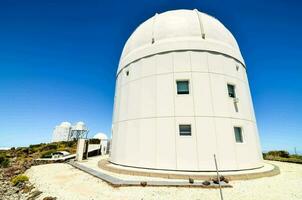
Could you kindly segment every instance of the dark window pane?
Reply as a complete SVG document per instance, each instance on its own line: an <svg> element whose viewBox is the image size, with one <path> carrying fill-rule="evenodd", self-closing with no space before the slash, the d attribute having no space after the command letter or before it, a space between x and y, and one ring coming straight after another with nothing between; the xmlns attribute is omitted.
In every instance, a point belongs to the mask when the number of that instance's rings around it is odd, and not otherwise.
<svg viewBox="0 0 302 200"><path fill-rule="evenodd" d="M189 81L177 81L177 94L189 94Z"/></svg>
<svg viewBox="0 0 302 200"><path fill-rule="evenodd" d="M243 141L242 133L242 129L239 127L234 127L235 138L237 143L242 143Z"/></svg>
<svg viewBox="0 0 302 200"><path fill-rule="evenodd" d="M191 125L179 125L179 130L180 136L191 136Z"/></svg>
<svg viewBox="0 0 302 200"><path fill-rule="evenodd" d="M228 87L228 91L229 97L235 98L236 97L235 90L235 86L230 84L228 84L227 87Z"/></svg>

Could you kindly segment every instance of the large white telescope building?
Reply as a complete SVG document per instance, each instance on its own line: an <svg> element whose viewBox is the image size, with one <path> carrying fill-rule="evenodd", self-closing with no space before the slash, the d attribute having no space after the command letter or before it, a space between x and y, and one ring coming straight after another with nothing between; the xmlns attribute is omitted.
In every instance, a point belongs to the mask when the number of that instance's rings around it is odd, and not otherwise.
<svg viewBox="0 0 302 200"><path fill-rule="evenodd" d="M227 28L219 21L213 17L195 10L177 10L157 14L140 25L130 37L126 43L121 56L116 78L116 85L112 135L112 147L109 162L125 166L154 169L193 171L215 171L213 156L215 153L220 170L228 171L258 168L262 166L262 155L250 91L246 71L246 67L236 40Z"/></svg>

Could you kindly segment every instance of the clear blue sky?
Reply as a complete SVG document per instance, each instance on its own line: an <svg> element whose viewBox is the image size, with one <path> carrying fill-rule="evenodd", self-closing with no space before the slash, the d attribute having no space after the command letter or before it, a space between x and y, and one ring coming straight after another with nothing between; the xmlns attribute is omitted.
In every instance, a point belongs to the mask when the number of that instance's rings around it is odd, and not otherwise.
<svg viewBox="0 0 302 200"><path fill-rule="evenodd" d="M85 1L67 0L12 0L8 1L0 1L0 96L0 146L21 146L30 144L50 141L54 126L63 121L75 122L81 120L86 122L90 129L90 135L100 132L110 134L116 69L124 43L132 32L139 24L155 14L169 10L183 8L200 10L214 16L223 22L231 31L237 39L248 68L248 73L263 150L278 149L286 149L292 151L295 146L302 153L302 14L301 10L302 4L299 0L286 1L282 0L254 1L241 1L195 0L159 0L115 1L89 0Z"/></svg>

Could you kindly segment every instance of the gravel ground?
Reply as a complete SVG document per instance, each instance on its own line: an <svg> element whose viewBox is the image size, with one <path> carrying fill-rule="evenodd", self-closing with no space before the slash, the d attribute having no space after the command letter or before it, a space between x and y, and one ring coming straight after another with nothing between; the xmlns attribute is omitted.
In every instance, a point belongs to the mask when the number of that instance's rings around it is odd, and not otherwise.
<svg viewBox="0 0 302 200"><path fill-rule="evenodd" d="M67 164L49 164L31 167L26 173L30 178L30 180L43 194L40 199L46 196L53 196L58 198L58 200L98 200L96 199L109 200L148 200L152 199L173 200L179 200L188 199L197 200L199 199L216 200L220 199L219 194L219 190L213 189L189 188L163 187L129 187L113 188L106 183L92 176L74 168ZM295 200L302 200L302 165L278 162L269 162L278 165L282 174L272 177L243 181L232 181L233 188L227 188L223 190L224 200L257 200L261 199L270 200L282 200L286 199Z"/></svg>

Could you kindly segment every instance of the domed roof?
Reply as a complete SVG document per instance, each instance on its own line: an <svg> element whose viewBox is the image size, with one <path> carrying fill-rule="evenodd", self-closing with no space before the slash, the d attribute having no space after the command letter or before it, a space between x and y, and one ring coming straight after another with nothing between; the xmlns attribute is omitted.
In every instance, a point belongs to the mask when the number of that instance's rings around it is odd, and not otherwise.
<svg viewBox="0 0 302 200"><path fill-rule="evenodd" d="M67 122L63 122L59 125L62 127L71 127L71 123Z"/></svg>
<svg viewBox="0 0 302 200"><path fill-rule="evenodd" d="M104 140L108 139L107 135L103 133L98 133L92 137L95 139L99 139Z"/></svg>
<svg viewBox="0 0 302 200"><path fill-rule="evenodd" d="M204 13L194 10L172 10L174 11L169 11L159 14L157 14L141 24L133 33L127 41L124 47L120 61L118 72L124 67L130 63L141 58L155 54L160 53L178 50L199 50L212 51L222 53L232 57L244 64L238 45L235 39L228 29L218 20Z"/></svg>
<svg viewBox="0 0 302 200"><path fill-rule="evenodd" d="M74 127L75 130L86 130L87 128L84 122L80 121L79 123L78 121Z"/></svg>

